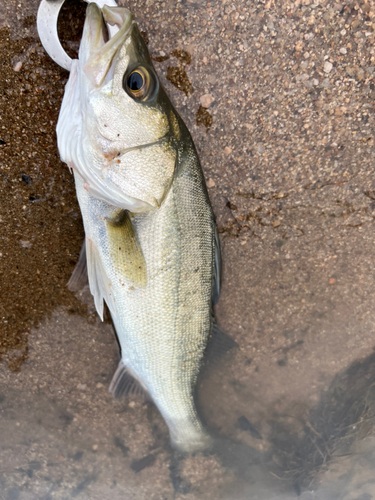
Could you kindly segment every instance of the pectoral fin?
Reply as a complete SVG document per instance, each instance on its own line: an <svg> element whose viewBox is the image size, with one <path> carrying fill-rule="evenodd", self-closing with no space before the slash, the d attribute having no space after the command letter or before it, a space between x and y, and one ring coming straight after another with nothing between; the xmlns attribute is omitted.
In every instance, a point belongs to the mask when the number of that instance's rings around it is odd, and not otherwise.
<svg viewBox="0 0 375 500"><path fill-rule="evenodd" d="M110 251L115 270L118 272L119 280L123 280L134 287L143 288L147 285L147 276L146 263L140 246L138 241L131 221L128 212L123 209L115 219L106 219L107 232L109 241Z"/></svg>

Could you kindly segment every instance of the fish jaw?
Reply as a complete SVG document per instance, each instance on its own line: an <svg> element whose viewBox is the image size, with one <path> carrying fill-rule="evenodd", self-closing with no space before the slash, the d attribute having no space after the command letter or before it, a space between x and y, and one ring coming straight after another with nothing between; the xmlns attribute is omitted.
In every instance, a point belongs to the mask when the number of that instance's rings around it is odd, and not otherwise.
<svg viewBox="0 0 375 500"><path fill-rule="evenodd" d="M132 13L126 8L112 8L105 6L102 11L95 3L90 3L87 9L84 30L79 53L79 58L83 66L84 73L89 83L92 88L98 88L103 85L104 81L110 81L113 75L110 68L113 67L113 60L116 56L119 49L129 35L131 30L134 17ZM113 25L115 24L121 29L109 40L100 35L106 30L105 20Z"/></svg>
<svg viewBox="0 0 375 500"><path fill-rule="evenodd" d="M87 6L86 15L79 51L79 58L81 62L86 62L104 46L108 40L108 32L100 9L95 3L91 3Z"/></svg>

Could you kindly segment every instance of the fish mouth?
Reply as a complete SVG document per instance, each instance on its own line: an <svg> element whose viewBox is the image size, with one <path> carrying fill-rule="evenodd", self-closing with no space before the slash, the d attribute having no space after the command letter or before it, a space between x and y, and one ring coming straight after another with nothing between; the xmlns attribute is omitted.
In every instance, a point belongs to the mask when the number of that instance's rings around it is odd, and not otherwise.
<svg viewBox="0 0 375 500"><path fill-rule="evenodd" d="M101 10L96 3L90 3L87 8L83 34L80 47L79 56L85 75L91 83L93 87L98 88L105 82L114 59L119 49L130 35L133 26L134 16L129 10L123 7L108 7L106 4ZM112 38L108 39L107 25L116 26L120 29Z"/></svg>

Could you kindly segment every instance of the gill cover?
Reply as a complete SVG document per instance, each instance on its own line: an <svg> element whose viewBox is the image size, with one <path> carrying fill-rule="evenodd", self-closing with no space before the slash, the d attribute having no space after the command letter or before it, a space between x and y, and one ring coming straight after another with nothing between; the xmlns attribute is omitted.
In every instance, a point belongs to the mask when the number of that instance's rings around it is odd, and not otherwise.
<svg viewBox="0 0 375 500"><path fill-rule="evenodd" d="M67 84L57 127L58 146L61 158L83 178L86 188L93 196L115 206L137 213L159 207L171 186L175 168L177 154L172 140L165 99L159 100L159 82L154 70L146 47L133 20L133 16L127 8L105 6L101 11L95 3L88 5L78 60L73 60L69 80ZM112 38L108 39L106 23L119 26L119 30Z"/></svg>

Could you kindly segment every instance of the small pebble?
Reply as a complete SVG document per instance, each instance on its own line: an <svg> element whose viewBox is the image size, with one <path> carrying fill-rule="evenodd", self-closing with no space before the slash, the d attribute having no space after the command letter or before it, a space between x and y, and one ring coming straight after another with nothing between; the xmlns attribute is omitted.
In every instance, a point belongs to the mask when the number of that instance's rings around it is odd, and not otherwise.
<svg viewBox="0 0 375 500"><path fill-rule="evenodd" d="M20 243L23 248L30 248L32 247L32 243L29 241L25 240L21 240Z"/></svg>
<svg viewBox="0 0 375 500"><path fill-rule="evenodd" d="M93 451L99 450L98 449L98 445L96 444L95 443L92 447Z"/></svg>
<svg viewBox="0 0 375 500"><path fill-rule="evenodd" d="M21 70L22 66L22 62L20 61L18 61L13 67L13 68L15 72L19 72Z"/></svg>
<svg viewBox="0 0 375 500"><path fill-rule="evenodd" d="M224 151L226 155L230 155L232 153L232 149L227 146L227 147L224 148Z"/></svg>
<svg viewBox="0 0 375 500"><path fill-rule="evenodd" d="M361 22L357 19L353 21L352 25L351 25L353 29L357 29L360 26Z"/></svg>
<svg viewBox="0 0 375 500"><path fill-rule="evenodd" d="M99 381L96 385L96 388L99 389L105 386L101 383Z"/></svg>
<svg viewBox="0 0 375 500"><path fill-rule="evenodd" d="M357 77L358 81L362 81L364 79L365 75L364 70L360 68L357 73Z"/></svg>
<svg viewBox="0 0 375 500"><path fill-rule="evenodd" d="M325 73L330 73L333 67L333 64L328 61L325 61L324 66L323 68Z"/></svg>
<svg viewBox="0 0 375 500"><path fill-rule="evenodd" d="M82 391L86 389L87 387L87 385L85 384L78 384L77 387L78 390L82 390Z"/></svg>
<svg viewBox="0 0 375 500"><path fill-rule="evenodd" d="M31 177L25 174L22 174L22 179L26 184L30 185L31 183Z"/></svg>
<svg viewBox="0 0 375 500"><path fill-rule="evenodd" d="M202 107L203 106L205 108L209 108L214 101L215 100L213 96L210 94L204 94L206 95L202 95L199 100Z"/></svg>
<svg viewBox="0 0 375 500"><path fill-rule="evenodd" d="M213 179L211 178L209 178L207 182L206 183L206 184L208 188L212 188L215 187L215 183Z"/></svg>
<svg viewBox="0 0 375 500"><path fill-rule="evenodd" d="M340 53L343 54L347 54L347 49L345 47L341 47L343 48L340 48Z"/></svg>

